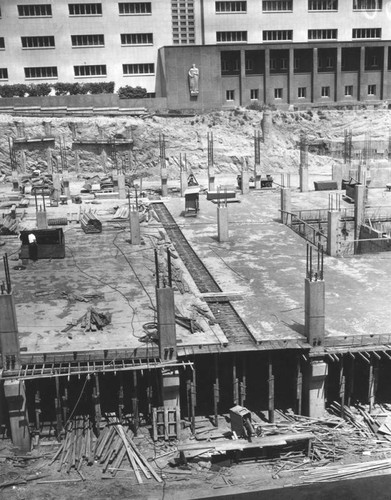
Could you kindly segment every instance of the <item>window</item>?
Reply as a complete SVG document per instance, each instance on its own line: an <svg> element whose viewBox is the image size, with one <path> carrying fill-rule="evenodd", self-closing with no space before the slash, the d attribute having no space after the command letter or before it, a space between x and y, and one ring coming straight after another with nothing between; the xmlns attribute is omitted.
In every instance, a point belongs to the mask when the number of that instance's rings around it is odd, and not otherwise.
<svg viewBox="0 0 391 500"><path fill-rule="evenodd" d="M375 96L376 94L376 85L372 84L368 85L368 95L372 95Z"/></svg>
<svg viewBox="0 0 391 500"><path fill-rule="evenodd" d="M253 59L246 58L245 63L245 71L248 72L252 72L253 70Z"/></svg>
<svg viewBox="0 0 391 500"><path fill-rule="evenodd" d="M311 29L309 30L308 31L308 40L313 40L332 39L337 39L337 29Z"/></svg>
<svg viewBox="0 0 391 500"><path fill-rule="evenodd" d="M0 80L7 80L8 78L8 69L6 68L0 68Z"/></svg>
<svg viewBox="0 0 391 500"><path fill-rule="evenodd" d="M306 92L306 87L299 87L298 90L298 98L306 98L307 93Z"/></svg>
<svg viewBox="0 0 391 500"><path fill-rule="evenodd" d="M71 35L71 39L72 47L100 46L104 46L104 35L102 34L93 34L89 35Z"/></svg>
<svg viewBox="0 0 391 500"><path fill-rule="evenodd" d="M381 10L382 8L382 0L353 0L353 10Z"/></svg>
<svg viewBox="0 0 391 500"><path fill-rule="evenodd" d="M356 29L352 29L352 38L355 39L379 38L381 38L381 28L360 28Z"/></svg>
<svg viewBox="0 0 391 500"><path fill-rule="evenodd" d="M106 65L80 65L78 66L74 66L74 73L75 77L87 77L102 76L106 76L107 74Z"/></svg>
<svg viewBox="0 0 391 500"><path fill-rule="evenodd" d="M287 70L288 68L288 60L285 58L281 58L280 61L280 69L283 70Z"/></svg>
<svg viewBox="0 0 391 500"><path fill-rule="evenodd" d="M267 1L263 1L262 4L262 11L265 12L269 12L292 11L293 9L293 0L269 0Z"/></svg>
<svg viewBox="0 0 391 500"><path fill-rule="evenodd" d="M128 34L121 34L121 45L144 45L149 44L149 45L153 44L153 34L151 33L130 33Z"/></svg>
<svg viewBox="0 0 391 500"><path fill-rule="evenodd" d="M5 48L5 41L4 37L0 37L0 50L4 50Z"/></svg>
<svg viewBox="0 0 391 500"><path fill-rule="evenodd" d="M345 85L345 90L344 95L348 97L351 97L353 94L353 85L347 85L346 87Z"/></svg>
<svg viewBox="0 0 391 500"><path fill-rule="evenodd" d="M226 100L229 101L234 101L235 93L235 91L233 90L227 90L226 93Z"/></svg>
<svg viewBox="0 0 391 500"><path fill-rule="evenodd" d="M277 99L282 99L283 95L283 89L281 88L275 88L274 91L274 98Z"/></svg>
<svg viewBox="0 0 391 500"><path fill-rule="evenodd" d="M40 48L54 48L55 46L55 40L54 36L32 36L30 37L21 37L21 41L23 49Z"/></svg>
<svg viewBox="0 0 391 500"><path fill-rule="evenodd" d="M25 78L32 78L30 79L37 78L42 78L40 79L49 78L57 78L58 74L57 73L57 67L53 66L55 67L28 67L24 68L25 76Z"/></svg>
<svg viewBox="0 0 391 500"><path fill-rule="evenodd" d="M276 70L277 68L277 63L275 58L271 58L270 61L270 70Z"/></svg>
<svg viewBox="0 0 391 500"><path fill-rule="evenodd" d="M19 17L52 17L52 8L50 4L35 4L33 5L18 5L18 13Z"/></svg>
<svg viewBox="0 0 391 500"><path fill-rule="evenodd" d="M245 12L247 11L247 2L245 1L216 1L215 4L215 9L216 13Z"/></svg>
<svg viewBox="0 0 391 500"><path fill-rule="evenodd" d="M147 74L154 74L155 71L153 63L140 63L136 64L123 64L123 74L126 75Z"/></svg>
<svg viewBox="0 0 391 500"><path fill-rule="evenodd" d="M321 11L338 10L338 0L309 0L308 3L308 10L311 11Z"/></svg>
<svg viewBox="0 0 391 500"><path fill-rule="evenodd" d="M247 31L229 31L227 32L216 32L216 42L220 43L229 42L247 42Z"/></svg>
<svg viewBox="0 0 391 500"><path fill-rule="evenodd" d="M68 5L69 11L70 16L85 16L102 15L102 3L72 3Z"/></svg>
<svg viewBox="0 0 391 500"><path fill-rule="evenodd" d="M268 31L263 31L263 41L280 41L293 40L293 30L266 30Z"/></svg>
<svg viewBox="0 0 391 500"><path fill-rule="evenodd" d="M259 89L250 89L250 99L253 100L258 100L259 98Z"/></svg>
<svg viewBox="0 0 391 500"><path fill-rule="evenodd" d="M119 2L119 15L136 15L151 14L152 11L151 2Z"/></svg>
<svg viewBox="0 0 391 500"><path fill-rule="evenodd" d="M325 87L321 87L321 97L330 97L330 87L328 86L323 86Z"/></svg>

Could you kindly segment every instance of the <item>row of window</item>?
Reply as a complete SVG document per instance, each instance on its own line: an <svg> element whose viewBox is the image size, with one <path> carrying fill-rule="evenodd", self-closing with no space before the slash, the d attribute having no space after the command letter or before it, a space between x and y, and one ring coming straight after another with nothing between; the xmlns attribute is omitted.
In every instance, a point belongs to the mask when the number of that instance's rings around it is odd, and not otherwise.
<svg viewBox="0 0 391 500"><path fill-rule="evenodd" d="M215 9L216 13L247 13L247 1L215 1ZM292 12L293 8L294 0L262 0L262 12ZM308 11L338 11L338 0L308 0ZM352 4L353 10L357 11L365 10L382 10L382 0L353 0Z"/></svg>
<svg viewBox="0 0 391 500"><path fill-rule="evenodd" d="M247 42L247 31L228 31L220 32L216 32L216 43L224 43ZM262 37L263 41L293 41L293 30L264 30L262 33ZM310 29L308 32L308 40L337 40L338 36L338 29ZM352 31L352 39L380 39L382 30L379 28L354 28Z"/></svg>
<svg viewBox="0 0 391 500"><path fill-rule="evenodd" d="M70 3L68 5L69 15L74 16L102 16L102 3ZM22 4L17 6L19 17L52 17L52 4L44 4L24 5ZM119 2L118 5L120 15L128 15L151 14L152 10L151 2Z"/></svg>
<svg viewBox="0 0 391 500"><path fill-rule="evenodd" d="M344 97L352 97L354 94L354 85L346 85L344 89ZM303 99L307 98L307 87L298 87L297 92L297 96L299 99ZM274 99L279 100L283 99L284 95L284 88L274 88ZM371 84L367 86L367 96L376 96L377 88L376 84ZM322 86L320 90L321 90L321 97L328 98L331 96L330 90L330 86ZM259 89L250 89L250 100L259 100ZM235 90L226 90L226 101L235 101Z"/></svg>
<svg viewBox="0 0 391 500"><path fill-rule="evenodd" d="M56 66L49 66L45 67L24 67L25 78L30 79L49 79L58 77L58 70ZM107 76L107 70L106 65L77 65L73 67L74 69L74 76L77 77L103 77ZM155 72L155 68L154 63L137 63L135 64L123 64L123 75L153 75ZM8 80L8 68L0 68L0 80Z"/></svg>
<svg viewBox="0 0 391 500"><path fill-rule="evenodd" d="M55 36L25 36L21 38L22 48L26 49L45 48L55 48ZM71 41L72 47L100 47L104 46L104 34L90 34L88 35L71 35ZM126 33L120 35L121 39L121 45L149 45L153 44L153 33ZM0 37L0 49L5 49L5 41L4 37Z"/></svg>

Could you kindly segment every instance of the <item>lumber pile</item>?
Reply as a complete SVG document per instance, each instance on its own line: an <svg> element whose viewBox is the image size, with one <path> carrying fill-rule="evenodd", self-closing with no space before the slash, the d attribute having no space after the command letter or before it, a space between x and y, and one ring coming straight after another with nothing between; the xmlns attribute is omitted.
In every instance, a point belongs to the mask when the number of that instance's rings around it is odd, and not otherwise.
<svg viewBox="0 0 391 500"><path fill-rule="evenodd" d="M5 216L0 220L0 234L5 235L13 235L17 234L19 225L19 220L12 217L13 216L9 214Z"/></svg>
<svg viewBox="0 0 391 500"><path fill-rule="evenodd" d="M79 324L86 331L93 331L102 330L106 326L111 323L111 313L106 313L100 312L93 307L89 307L87 311L83 316L78 319L73 321L69 321L67 325L61 332L63 333L67 332Z"/></svg>
<svg viewBox="0 0 391 500"><path fill-rule="evenodd" d="M301 478L304 483L313 483L348 479L357 476L361 477L365 474L371 474L374 472L391 469L391 459L384 460L379 460L362 463L355 463L342 466L330 466L306 472L304 476Z"/></svg>

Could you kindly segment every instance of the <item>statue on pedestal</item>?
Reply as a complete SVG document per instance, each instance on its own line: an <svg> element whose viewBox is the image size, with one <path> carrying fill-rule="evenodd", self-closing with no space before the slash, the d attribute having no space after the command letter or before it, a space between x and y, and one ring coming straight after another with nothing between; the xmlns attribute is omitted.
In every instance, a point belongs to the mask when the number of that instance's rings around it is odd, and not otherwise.
<svg viewBox="0 0 391 500"><path fill-rule="evenodd" d="M188 73L189 77L189 81L190 93L191 96L198 95L199 93L198 85L199 77L199 71L195 64L193 64Z"/></svg>

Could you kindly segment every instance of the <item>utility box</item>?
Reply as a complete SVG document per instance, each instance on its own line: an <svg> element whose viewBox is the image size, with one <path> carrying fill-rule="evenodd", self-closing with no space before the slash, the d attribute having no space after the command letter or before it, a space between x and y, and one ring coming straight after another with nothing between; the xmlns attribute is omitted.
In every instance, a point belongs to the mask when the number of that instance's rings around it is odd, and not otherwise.
<svg viewBox="0 0 391 500"><path fill-rule="evenodd" d="M251 421L251 412L247 408L237 405L230 409L231 428L232 432L235 432L239 438L243 437L247 437L249 430L249 424L252 428Z"/></svg>
<svg viewBox="0 0 391 500"><path fill-rule="evenodd" d="M20 232L20 237L22 244L19 256L20 259L29 259L29 249L28 234L34 234L35 236L38 249L37 258L40 259L65 258L65 237L62 228L57 228L55 229L36 229L28 231L26 230Z"/></svg>
<svg viewBox="0 0 391 500"><path fill-rule="evenodd" d="M200 189L199 186L193 186L187 188L184 193L185 199L185 216L196 216L199 210L199 193Z"/></svg>

